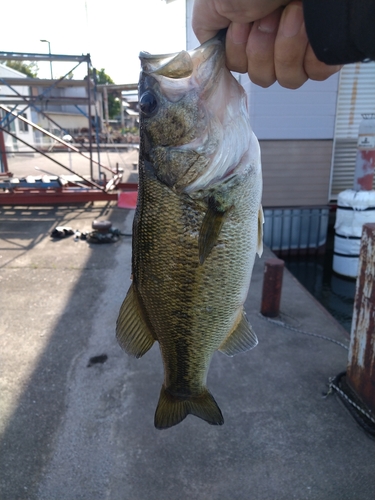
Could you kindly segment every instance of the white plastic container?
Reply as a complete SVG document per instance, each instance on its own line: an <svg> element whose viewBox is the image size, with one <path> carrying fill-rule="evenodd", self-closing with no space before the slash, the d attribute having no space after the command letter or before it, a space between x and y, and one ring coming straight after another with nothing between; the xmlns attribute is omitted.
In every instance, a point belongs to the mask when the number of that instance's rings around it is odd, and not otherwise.
<svg viewBox="0 0 375 500"><path fill-rule="evenodd" d="M363 224L371 222L375 223L375 191L357 191L348 189L342 192L338 195L338 205L336 215L333 264L333 270L337 273L347 277L356 278L358 273L360 246Z"/></svg>

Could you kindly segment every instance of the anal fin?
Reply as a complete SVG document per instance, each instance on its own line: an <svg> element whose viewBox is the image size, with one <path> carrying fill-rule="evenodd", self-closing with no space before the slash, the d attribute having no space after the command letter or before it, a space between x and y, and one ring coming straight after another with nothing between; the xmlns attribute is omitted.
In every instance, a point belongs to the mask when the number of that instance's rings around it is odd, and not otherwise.
<svg viewBox="0 0 375 500"><path fill-rule="evenodd" d="M242 311L239 321L236 326L219 347L219 351L220 351L229 356L233 356L241 352L244 352L253 348L258 344L258 339L251 326L247 320L244 312Z"/></svg>
<svg viewBox="0 0 375 500"><path fill-rule="evenodd" d="M132 284L121 306L116 326L116 337L121 347L129 354L138 358L142 356L151 348L155 340L145 319L133 284Z"/></svg>

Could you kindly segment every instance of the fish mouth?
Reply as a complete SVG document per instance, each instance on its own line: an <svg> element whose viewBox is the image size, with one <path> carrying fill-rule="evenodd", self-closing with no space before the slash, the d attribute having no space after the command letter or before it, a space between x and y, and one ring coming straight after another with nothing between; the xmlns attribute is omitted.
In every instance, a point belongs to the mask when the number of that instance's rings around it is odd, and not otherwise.
<svg viewBox="0 0 375 500"><path fill-rule="evenodd" d="M142 72L156 77L158 76L169 78L174 80L188 78L196 75L199 83L206 83L205 80L214 77L222 65L225 51L225 41L226 29L218 32L218 34L193 50L188 51L184 50L176 53L154 55L147 52L140 52L139 57L141 61ZM202 79L203 74L207 77Z"/></svg>

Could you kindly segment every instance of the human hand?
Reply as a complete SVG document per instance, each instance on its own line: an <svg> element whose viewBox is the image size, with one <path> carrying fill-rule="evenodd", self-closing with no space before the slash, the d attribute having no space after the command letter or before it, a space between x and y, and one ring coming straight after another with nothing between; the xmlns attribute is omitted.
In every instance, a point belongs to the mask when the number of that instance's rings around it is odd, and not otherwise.
<svg viewBox="0 0 375 500"><path fill-rule="evenodd" d="M230 70L242 73L248 73L251 80L262 87L268 87L276 81L283 87L294 89L299 87L309 79L316 80L324 80L339 70L342 66L328 66L317 59L307 37L304 22L302 2L297 0L195 0L192 25L198 39L202 43L216 34L218 30L228 27L226 39L226 54L227 66Z"/></svg>

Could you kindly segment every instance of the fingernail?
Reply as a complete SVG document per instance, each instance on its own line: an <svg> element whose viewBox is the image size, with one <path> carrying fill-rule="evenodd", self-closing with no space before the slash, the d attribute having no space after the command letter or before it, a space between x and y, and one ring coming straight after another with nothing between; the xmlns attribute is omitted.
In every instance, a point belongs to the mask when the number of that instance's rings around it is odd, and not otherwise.
<svg viewBox="0 0 375 500"><path fill-rule="evenodd" d="M258 26L258 30L264 33L269 34L273 33L275 32L278 25L279 19L274 16L271 15L264 18L259 22Z"/></svg>
<svg viewBox="0 0 375 500"><path fill-rule="evenodd" d="M248 38L250 29L249 24L231 23L229 33L231 39L234 44L238 45L247 43Z"/></svg>
<svg viewBox="0 0 375 500"><path fill-rule="evenodd" d="M297 5L291 5L285 9L281 23L281 27L280 27L282 35L288 38L296 36L299 32L301 28L303 21L304 21L303 16L303 11L301 6Z"/></svg>

